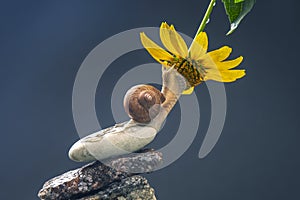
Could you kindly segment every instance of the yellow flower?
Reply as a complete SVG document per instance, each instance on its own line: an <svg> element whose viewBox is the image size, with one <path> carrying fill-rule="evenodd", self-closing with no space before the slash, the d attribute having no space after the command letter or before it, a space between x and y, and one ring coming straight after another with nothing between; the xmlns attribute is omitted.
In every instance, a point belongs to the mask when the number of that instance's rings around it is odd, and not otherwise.
<svg viewBox="0 0 300 200"><path fill-rule="evenodd" d="M185 77L190 85L182 94L191 94L195 86L207 80L213 80L221 82L232 82L239 78L245 77L245 70L231 70L238 66L244 58L241 56L233 60L224 61L230 54L232 50L229 46L224 46L216 50L207 53L208 45L208 38L206 32L200 32L196 37L191 45L190 49L188 49L186 44L181 36L176 31L173 25L169 26L166 22L162 22L160 29L160 37L163 44L167 50L165 50L148 38L145 33L140 33L142 44L154 59L166 67L174 67L177 71Z"/></svg>

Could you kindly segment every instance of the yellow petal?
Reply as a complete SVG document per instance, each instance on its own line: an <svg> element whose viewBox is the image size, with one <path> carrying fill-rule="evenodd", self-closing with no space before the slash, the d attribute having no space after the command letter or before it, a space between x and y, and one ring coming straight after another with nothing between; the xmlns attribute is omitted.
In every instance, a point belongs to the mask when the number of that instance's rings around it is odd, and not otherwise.
<svg viewBox="0 0 300 200"><path fill-rule="evenodd" d="M182 92L184 93L181 94L188 95L189 95L193 93L194 89L194 87L190 87L190 88Z"/></svg>
<svg viewBox="0 0 300 200"><path fill-rule="evenodd" d="M241 56L233 60L230 60L217 63L218 68L219 70L230 69L237 67L243 60L243 57Z"/></svg>
<svg viewBox="0 0 300 200"><path fill-rule="evenodd" d="M230 54L232 50L231 48L227 46L224 46L218 49L207 53L209 57L210 56L214 61L222 61L226 59Z"/></svg>
<svg viewBox="0 0 300 200"><path fill-rule="evenodd" d="M208 46L208 38L206 33L204 32L200 32L196 37L192 44L190 49L190 53L191 59L196 60L197 60L207 52Z"/></svg>
<svg viewBox="0 0 300 200"><path fill-rule="evenodd" d="M179 54L175 48L174 49L172 42L171 44L170 33L169 35L170 30L168 29L170 29L169 25L165 22L163 22L160 27L160 38L163 44L168 50L168 51L172 52L172 53L177 55Z"/></svg>
<svg viewBox="0 0 300 200"><path fill-rule="evenodd" d="M173 25L169 26L166 22L164 22L161 24L160 31L160 37L163 44L170 52L176 55L181 57L186 58L188 53L188 49L185 42L178 32L177 33Z"/></svg>
<svg viewBox="0 0 300 200"><path fill-rule="evenodd" d="M162 64L166 64L167 63L163 61L170 61L173 57L172 55L163 49L158 45L146 36L146 34L142 32L141 34L140 32L141 41L144 47L155 60Z"/></svg>
<svg viewBox="0 0 300 200"><path fill-rule="evenodd" d="M204 68L205 69L217 69L217 63L221 63L219 62L216 63L208 54L204 54L206 55L201 56L201 58L197 60L198 64Z"/></svg>
<svg viewBox="0 0 300 200"><path fill-rule="evenodd" d="M226 61L222 61L214 60L212 56L211 57L209 53L204 55L198 61L199 64L206 69L211 69L226 70L231 69L236 67L243 61L243 57L241 56L235 59ZM215 56L214 58L216 58Z"/></svg>
<svg viewBox="0 0 300 200"><path fill-rule="evenodd" d="M245 77L245 70L229 70L221 71L213 70L209 70L206 75L205 78L205 80L214 80L220 82L231 82L235 81L235 80L243 77L244 75Z"/></svg>

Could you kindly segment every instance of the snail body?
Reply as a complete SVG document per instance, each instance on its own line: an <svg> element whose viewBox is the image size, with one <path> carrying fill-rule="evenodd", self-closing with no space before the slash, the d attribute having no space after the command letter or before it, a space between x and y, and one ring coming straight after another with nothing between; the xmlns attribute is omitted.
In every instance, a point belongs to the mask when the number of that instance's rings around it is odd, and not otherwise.
<svg viewBox="0 0 300 200"><path fill-rule="evenodd" d="M89 135L79 140L70 148L69 153L70 159L80 162L87 162L95 160L102 160L108 158L122 155L137 151L153 141L156 135L159 131L168 114L176 103L181 94L186 88L186 83L184 77L180 75L177 71L172 68L168 69L163 69L163 87L161 92L154 87L149 85L137 85L130 89L126 94L124 100L124 108L131 120L124 122Z"/></svg>

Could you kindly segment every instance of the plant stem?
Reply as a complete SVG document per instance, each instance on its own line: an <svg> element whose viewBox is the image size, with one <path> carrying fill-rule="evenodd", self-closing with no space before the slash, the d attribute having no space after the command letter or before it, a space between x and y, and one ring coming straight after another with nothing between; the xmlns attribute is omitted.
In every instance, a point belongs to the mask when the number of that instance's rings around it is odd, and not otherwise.
<svg viewBox="0 0 300 200"><path fill-rule="evenodd" d="M208 20L209 20L210 15L216 2L216 0L211 0L206 12L200 25L198 29L195 37L201 32L203 31L206 25Z"/></svg>

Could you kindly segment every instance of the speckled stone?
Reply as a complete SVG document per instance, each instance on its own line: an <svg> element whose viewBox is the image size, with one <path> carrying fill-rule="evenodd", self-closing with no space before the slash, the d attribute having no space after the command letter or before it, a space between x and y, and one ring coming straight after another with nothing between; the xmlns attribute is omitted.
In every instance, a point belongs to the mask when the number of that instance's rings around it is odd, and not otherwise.
<svg viewBox="0 0 300 200"><path fill-rule="evenodd" d="M144 177L138 176L134 176L121 180L120 182L116 182L111 184L105 189L95 194L78 199L81 200L107 200L111 199L120 200L156 200L155 193L154 189L150 186L148 182Z"/></svg>
<svg viewBox="0 0 300 200"><path fill-rule="evenodd" d="M162 164L162 153L151 150L145 150L137 154L131 154L117 158L106 160L104 164L98 161L89 164L77 169L65 173L51 179L44 184L43 188L39 191L38 196L43 200L54 200L79 199L96 193L100 194L101 191L106 191L109 187L111 191L118 191L118 195L122 193L118 189L118 187L125 188L129 193L130 188L126 184L126 180L133 183L138 183L138 179L128 179L128 178L137 174L136 172L151 172ZM129 195L137 195L145 190L141 186L138 188L132 188L136 191ZM143 183L144 179L140 184L143 185L148 185ZM117 188L114 188L114 183L117 187ZM119 185L117 184L122 184L125 186ZM144 192L150 192L149 190Z"/></svg>
<svg viewBox="0 0 300 200"><path fill-rule="evenodd" d="M162 164L162 153L155 151L152 149L145 149L147 150L142 150L136 153L118 157L118 159L107 159L107 160L103 162L108 166L117 170L117 171L121 171L131 173L138 174L152 172Z"/></svg>

